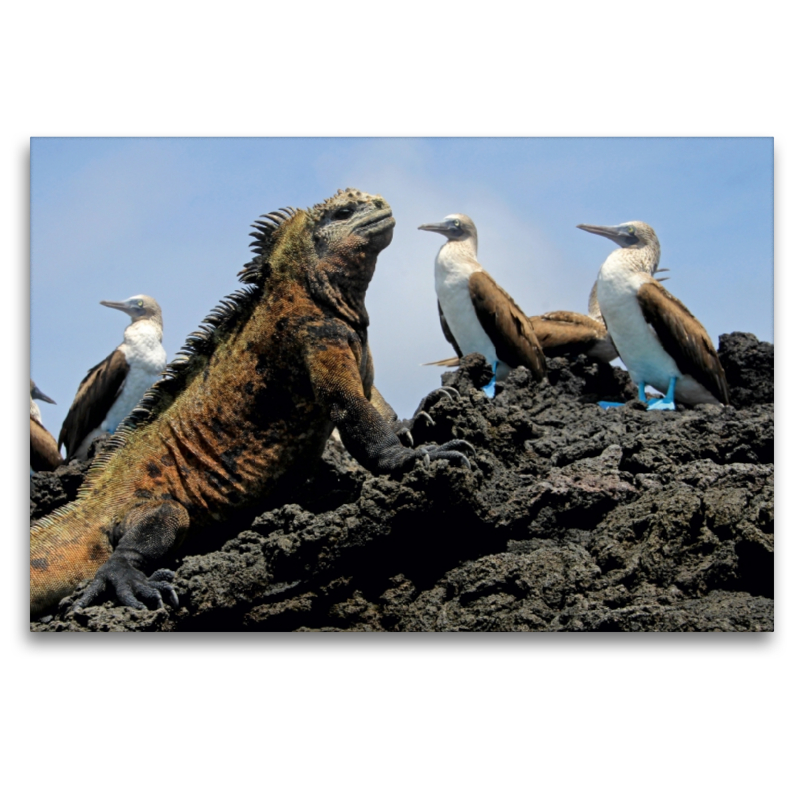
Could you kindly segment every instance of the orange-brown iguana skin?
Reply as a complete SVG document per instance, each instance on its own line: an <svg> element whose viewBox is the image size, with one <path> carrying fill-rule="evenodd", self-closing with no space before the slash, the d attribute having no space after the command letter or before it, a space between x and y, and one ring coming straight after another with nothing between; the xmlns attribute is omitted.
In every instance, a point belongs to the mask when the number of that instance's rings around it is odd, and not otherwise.
<svg viewBox="0 0 800 800"><path fill-rule="evenodd" d="M181 355L123 423L107 451L98 456L77 499L31 528L31 615L41 615L85 579L94 578L75 606L89 606L110 588L122 604L138 607L177 601L168 569L145 575L193 530L226 518L234 510L264 499L287 481L300 481L319 457L334 426L351 454L373 473L403 470L420 458L445 459L470 466L462 450L473 450L462 439L414 450L403 446L395 434L394 415L378 394L371 404L373 373L368 347L365 296L380 251L390 243L395 222L384 198L349 189L308 210L282 209L256 223L256 256L239 275L248 287L225 299L205 321L200 332L190 335Z"/></svg>

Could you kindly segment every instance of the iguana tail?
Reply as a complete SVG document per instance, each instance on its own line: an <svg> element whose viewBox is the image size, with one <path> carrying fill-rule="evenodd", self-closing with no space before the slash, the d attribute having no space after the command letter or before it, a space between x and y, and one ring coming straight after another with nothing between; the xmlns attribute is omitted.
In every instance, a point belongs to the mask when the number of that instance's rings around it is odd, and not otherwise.
<svg viewBox="0 0 800 800"><path fill-rule="evenodd" d="M71 503L38 522L30 530L30 612L32 617L43 614L61 599L71 593L81 581L93 577L99 567L108 560L113 550L107 536L99 524L91 522L80 501Z"/></svg>

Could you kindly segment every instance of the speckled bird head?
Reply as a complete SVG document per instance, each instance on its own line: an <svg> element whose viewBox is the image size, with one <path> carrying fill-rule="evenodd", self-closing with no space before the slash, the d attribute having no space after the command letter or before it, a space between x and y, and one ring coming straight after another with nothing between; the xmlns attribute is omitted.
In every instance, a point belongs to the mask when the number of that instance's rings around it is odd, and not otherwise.
<svg viewBox="0 0 800 800"><path fill-rule="evenodd" d="M443 235L450 241L464 241L470 239L474 240L475 248L477 253L477 229L474 222L467 215L461 214L452 214L447 216L440 222L420 225L418 229L433 232L437 232Z"/></svg>
<svg viewBox="0 0 800 800"><path fill-rule="evenodd" d="M631 259L635 262L643 262L638 266L652 274L657 271L661 253L659 240L653 228L649 225L641 221L629 221L616 226L600 226L579 224L577 227L588 232L603 236L611 240L624 250L628 251L629 255L620 257Z"/></svg>

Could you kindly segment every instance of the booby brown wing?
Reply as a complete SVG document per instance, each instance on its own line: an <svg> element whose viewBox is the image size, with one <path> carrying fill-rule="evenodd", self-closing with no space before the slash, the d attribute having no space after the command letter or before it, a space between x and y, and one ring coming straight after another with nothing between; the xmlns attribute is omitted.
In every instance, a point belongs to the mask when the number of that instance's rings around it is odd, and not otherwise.
<svg viewBox="0 0 800 800"><path fill-rule="evenodd" d="M546 356L551 358L562 356L576 356L587 352L597 343L606 339L609 333L603 324L583 314L569 311L556 311L529 318L531 322L538 340Z"/></svg>
<svg viewBox="0 0 800 800"><path fill-rule="evenodd" d="M459 360L463 355L449 327L442 311L441 304L437 302L440 322L445 338L453 347L458 355Z"/></svg>
<svg viewBox="0 0 800 800"><path fill-rule="evenodd" d="M498 358L511 367L524 366L531 370L537 381L545 375L546 367L545 358L531 323L508 293L499 286L485 270L471 273L469 280L469 292L479 321L494 345Z"/></svg>
<svg viewBox="0 0 800 800"><path fill-rule="evenodd" d="M691 313L682 302L669 293L663 286L653 278L640 285L637 295L645 320L652 326L666 352L671 356L682 373L690 375L723 403L730 404L729 391L725 374L718 355L708 334L702 325Z"/></svg>
<svg viewBox="0 0 800 800"><path fill-rule="evenodd" d="M58 445L65 444L67 453L67 460L73 457L85 438L103 422L119 393L129 370L129 366L123 353L116 349L112 354L90 370L82 381L60 431Z"/></svg>
<svg viewBox="0 0 800 800"><path fill-rule="evenodd" d="M37 421L31 418L30 423L30 467L36 471L52 471L63 462L56 442L52 435Z"/></svg>

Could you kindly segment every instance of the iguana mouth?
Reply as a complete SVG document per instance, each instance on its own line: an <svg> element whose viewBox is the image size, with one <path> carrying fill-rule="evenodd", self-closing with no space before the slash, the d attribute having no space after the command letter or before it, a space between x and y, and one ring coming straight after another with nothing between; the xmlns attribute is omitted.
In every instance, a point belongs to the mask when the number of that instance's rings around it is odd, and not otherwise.
<svg viewBox="0 0 800 800"><path fill-rule="evenodd" d="M383 232L395 226L396 222L392 216L392 209L386 209L373 215L367 220L355 228L361 235L365 234L369 236Z"/></svg>

